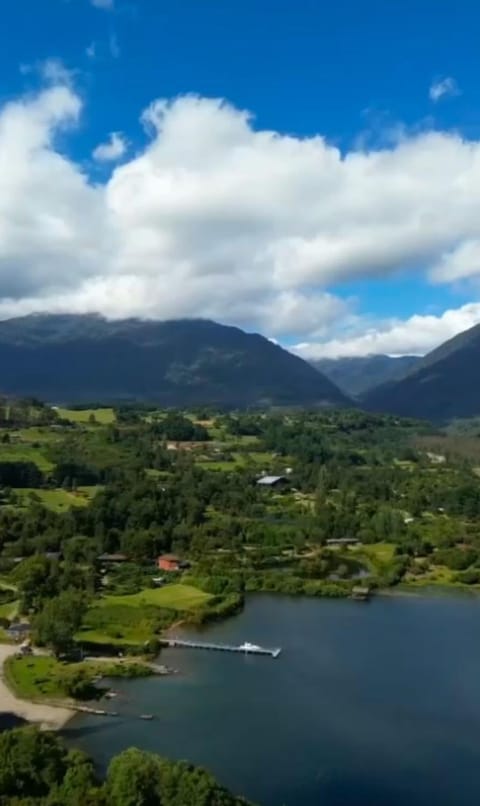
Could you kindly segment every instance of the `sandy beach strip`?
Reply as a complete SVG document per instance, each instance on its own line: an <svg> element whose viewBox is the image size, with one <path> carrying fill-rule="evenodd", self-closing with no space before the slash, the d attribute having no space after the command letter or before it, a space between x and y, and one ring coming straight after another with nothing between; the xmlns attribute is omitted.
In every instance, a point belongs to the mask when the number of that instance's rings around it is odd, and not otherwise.
<svg viewBox="0 0 480 806"><path fill-rule="evenodd" d="M3 666L6 659L18 651L18 646L0 644L0 712L13 714L28 721L37 724L44 729L61 730L71 718L76 715L76 711L65 707L34 703L19 699L14 695L5 682L3 674Z"/></svg>

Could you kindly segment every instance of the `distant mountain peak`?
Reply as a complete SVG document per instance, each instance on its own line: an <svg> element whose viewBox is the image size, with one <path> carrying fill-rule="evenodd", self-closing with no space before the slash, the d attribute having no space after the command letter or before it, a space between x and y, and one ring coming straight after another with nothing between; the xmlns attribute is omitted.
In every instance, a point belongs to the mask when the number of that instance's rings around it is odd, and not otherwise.
<svg viewBox="0 0 480 806"><path fill-rule="evenodd" d="M476 325L449 340L418 361L405 376L399 380L383 384L370 390L363 399L366 405L374 410L435 420L447 420L457 417L472 417L480 414L480 325Z"/></svg>
<svg viewBox="0 0 480 806"><path fill-rule="evenodd" d="M414 356L401 356L395 357L382 354L371 354L366 356L358 357L354 356L335 359L328 358L313 360L309 363L324 374L342 390L347 395L360 398L370 389L382 383L401 377L413 368L420 358Z"/></svg>

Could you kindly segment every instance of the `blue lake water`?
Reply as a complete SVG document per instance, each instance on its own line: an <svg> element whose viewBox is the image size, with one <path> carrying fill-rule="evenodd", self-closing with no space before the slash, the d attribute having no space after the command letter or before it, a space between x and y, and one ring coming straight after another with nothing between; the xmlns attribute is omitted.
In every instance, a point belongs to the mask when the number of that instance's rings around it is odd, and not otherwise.
<svg viewBox="0 0 480 806"><path fill-rule="evenodd" d="M164 650L161 660L181 671L175 677L116 682L122 693L112 706L121 713L118 718L81 717L72 722L65 734L103 765L118 751L133 745L174 758L184 758L209 768L226 786L264 806L424 806L457 806L480 803L480 600L472 598L435 597L380 597L369 603L258 595L250 597L241 615L201 632L182 633L210 640L237 644L246 641L284 648L279 659L180 649ZM153 713L156 718L149 723L138 719L140 713Z"/></svg>

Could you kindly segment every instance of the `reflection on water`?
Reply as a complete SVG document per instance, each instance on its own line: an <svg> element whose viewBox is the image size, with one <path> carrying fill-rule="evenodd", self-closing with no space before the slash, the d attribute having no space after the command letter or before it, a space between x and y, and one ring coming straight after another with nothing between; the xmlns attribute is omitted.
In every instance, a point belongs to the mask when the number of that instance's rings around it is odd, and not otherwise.
<svg viewBox="0 0 480 806"><path fill-rule="evenodd" d="M133 744L175 758L186 758L210 768L224 784L266 806L424 806L430 801L437 806L459 806L476 803L480 797L480 602L475 599L393 597L375 600L368 604L260 595L249 598L245 611L235 618L207 629L208 640L238 644L244 641L283 648L280 659L182 649L164 650L161 661L180 670L176 677L116 681L120 693L114 702L119 718L78 717L67 729L66 735L93 754L103 766L113 754ZM141 713L155 714L149 723L138 719Z"/></svg>

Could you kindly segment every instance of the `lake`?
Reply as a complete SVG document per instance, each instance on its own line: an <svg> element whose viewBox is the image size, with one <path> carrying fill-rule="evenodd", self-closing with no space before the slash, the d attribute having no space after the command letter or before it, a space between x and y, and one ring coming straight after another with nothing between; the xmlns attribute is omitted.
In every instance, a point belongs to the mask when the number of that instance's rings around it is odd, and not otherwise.
<svg viewBox="0 0 480 806"><path fill-rule="evenodd" d="M78 717L65 733L104 766L111 756L132 744L174 758L184 758L207 767L227 786L264 806L426 806L458 806L480 802L480 600L473 598L435 597L378 597L370 603L257 595L249 597L242 614L202 632L182 632L206 640L233 643L246 641L283 649L279 659L173 648L162 652L162 661L179 670L178 676L115 682L122 695L111 704L120 714L119 718ZM140 713L154 713L155 719L149 723L138 719Z"/></svg>

